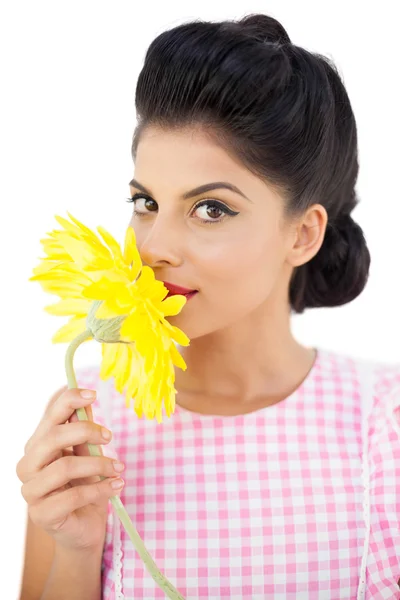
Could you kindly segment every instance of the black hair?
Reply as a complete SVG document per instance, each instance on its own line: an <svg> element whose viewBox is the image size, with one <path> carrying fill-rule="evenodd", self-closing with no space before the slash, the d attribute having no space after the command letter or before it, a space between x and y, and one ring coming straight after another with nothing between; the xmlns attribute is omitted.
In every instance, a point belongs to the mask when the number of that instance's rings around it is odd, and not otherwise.
<svg viewBox="0 0 400 600"><path fill-rule="evenodd" d="M312 204L321 203L327 211L328 221L323 243L317 254L305 264L294 269L289 290L290 307L294 312L301 313L307 308L340 306L351 301L361 293L367 282L370 264L370 255L362 229L350 215L358 202L355 186L359 170L356 123L348 95L337 69L330 59L293 44L284 28L275 18L262 14L249 14L238 20L211 22L198 19L177 26L158 35L148 47L137 83L135 101L138 122L133 136L132 155L134 160L141 132L149 125L176 130L198 126L253 173L282 192L285 202L285 215L290 216L300 215Z"/></svg>

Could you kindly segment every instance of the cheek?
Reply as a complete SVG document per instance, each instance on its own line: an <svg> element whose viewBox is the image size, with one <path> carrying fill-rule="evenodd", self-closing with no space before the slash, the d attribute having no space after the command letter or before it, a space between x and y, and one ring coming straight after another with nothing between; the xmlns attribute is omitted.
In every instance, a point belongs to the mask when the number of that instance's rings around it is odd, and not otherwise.
<svg viewBox="0 0 400 600"><path fill-rule="evenodd" d="M216 278L212 294L209 298L218 313L228 320L239 319L255 310L266 301L274 292L278 288L284 262L285 252L282 235L277 231L271 231L266 235L250 237L240 246L226 256L225 268L221 268L218 281Z"/></svg>
<svg viewBox="0 0 400 600"><path fill-rule="evenodd" d="M284 250L282 246L282 236L276 235L248 238L242 241L236 239L231 243L211 243L202 247L202 252L192 244L191 250L196 252L187 257L200 288L201 294L198 298L194 297L180 315L168 319L172 324L182 328L191 339L210 333L233 323L255 310L270 296L278 279L283 260Z"/></svg>
<svg viewBox="0 0 400 600"><path fill-rule="evenodd" d="M149 228L142 224L138 223L138 220L133 217L128 225L133 228L135 233L136 242L136 246L143 264L147 264L142 255L142 246L149 232Z"/></svg>
<svg viewBox="0 0 400 600"><path fill-rule="evenodd" d="M209 246L208 250L203 255L201 261L203 269L203 283L208 290L203 291L217 290L228 294L240 294L242 285L246 288L247 295L252 290L263 293L274 284L282 266L284 251L282 243L282 237L275 232L264 235L248 236L242 241L238 240L228 243Z"/></svg>

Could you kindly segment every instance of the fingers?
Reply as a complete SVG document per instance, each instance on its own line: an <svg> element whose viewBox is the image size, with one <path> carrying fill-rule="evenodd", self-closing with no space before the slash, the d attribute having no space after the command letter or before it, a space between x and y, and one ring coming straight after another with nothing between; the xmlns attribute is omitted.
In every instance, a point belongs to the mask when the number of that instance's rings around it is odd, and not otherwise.
<svg viewBox="0 0 400 600"><path fill-rule="evenodd" d="M65 456L47 466L39 472L36 477L21 486L21 491L22 495L28 504L34 504L61 487L74 480L98 476L107 477L116 477L121 473L114 468L115 461L107 457L78 457L73 456ZM86 484L89 482L84 480L82 483Z"/></svg>
<svg viewBox="0 0 400 600"><path fill-rule="evenodd" d="M39 438L35 441L33 441L28 453L19 461L16 471L20 480L25 483L35 476L45 466L60 458L63 450L82 444L92 443L96 445L105 444L111 441L104 438L102 433L104 428L90 421L80 421L78 422L70 423L54 426L45 438Z"/></svg>
<svg viewBox="0 0 400 600"><path fill-rule="evenodd" d="M28 441L24 449L24 453L27 454L32 446L39 438L43 437L56 425L65 423L77 409L89 406L95 400L96 394L94 390L90 390L95 395L90 398L83 397L81 394L86 391L75 388L66 390L58 396L54 395L47 407L44 414L37 427L34 433Z"/></svg>
<svg viewBox="0 0 400 600"><path fill-rule="evenodd" d="M108 497L119 494L123 486L122 479L120 489L112 489L111 484L117 480L106 479L102 481L85 485L70 488L59 493L45 498L38 504L29 505L28 513L33 522L40 527L46 530L60 531L67 519L76 517L72 513L78 509L91 504L98 504Z"/></svg>
<svg viewBox="0 0 400 600"><path fill-rule="evenodd" d="M48 407L43 420L51 426L64 423L71 417L78 408L88 407L96 400L96 392L97 391L77 388L66 390L52 405Z"/></svg>

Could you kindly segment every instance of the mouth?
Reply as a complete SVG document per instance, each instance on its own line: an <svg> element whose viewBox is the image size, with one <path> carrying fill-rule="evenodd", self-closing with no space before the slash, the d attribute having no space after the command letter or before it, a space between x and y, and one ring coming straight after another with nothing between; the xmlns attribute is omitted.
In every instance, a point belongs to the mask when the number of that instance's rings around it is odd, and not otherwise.
<svg viewBox="0 0 400 600"><path fill-rule="evenodd" d="M164 281L163 283L166 288L167 288L168 292L166 298L176 295L182 295L186 297L187 301L191 299L192 297L198 293L198 290L194 290L186 288L167 282Z"/></svg>

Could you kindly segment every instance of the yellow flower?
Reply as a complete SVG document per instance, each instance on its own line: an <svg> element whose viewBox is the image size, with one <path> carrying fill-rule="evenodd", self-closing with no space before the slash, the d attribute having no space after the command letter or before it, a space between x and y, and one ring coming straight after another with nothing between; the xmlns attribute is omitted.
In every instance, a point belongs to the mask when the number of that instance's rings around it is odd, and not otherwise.
<svg viewBox="0 0 400 600"><path fill-rule="evenodd" d="M190 340L182 331L168 322L166 317L178 314L186 303L186 297L179 295L166 298L168 291L162 282L156 280L152 268L142 265L133 228L127 227L123 254L115 239L102 227L96 227L102 239L68 213L72 223L60 216L55 217L64 229L51 231L41 242L47 255L33 271L35 275L29 279L39 281L45 291L59 296L62 300L44 308L47 312L54 315L71 317L67 324L60 328L51 340L55 343L70 342L89 330L91 336L102 344L102 358L100 377L104 380L114 376L116 389L121 393L126 388L125 400L127 408L134 396L134 410L140 419L143 414L149 419L156 417L158 422L162 422L162 403L169 418L175 409L174 365L185 370L186 364L175 345L187 346Z"/></svg>

